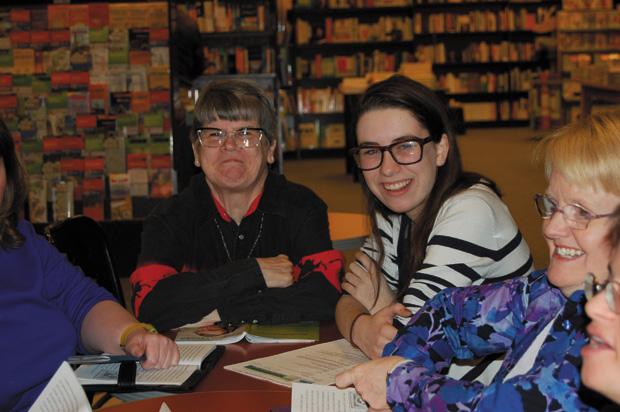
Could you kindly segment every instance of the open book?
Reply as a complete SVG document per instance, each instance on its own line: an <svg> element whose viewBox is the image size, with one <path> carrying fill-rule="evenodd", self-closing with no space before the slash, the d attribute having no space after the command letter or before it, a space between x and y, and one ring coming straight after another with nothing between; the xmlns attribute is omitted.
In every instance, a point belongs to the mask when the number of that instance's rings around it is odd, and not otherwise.
<svg viewBox="0 0 620 412"><path fill-rule="evenodd" d="M335 378L337 374L358 364L368 361L368 357L344 339L310 346L275 355L251 360L231 365L225 365L224 369L243 374L248 376L267 381L280 385L291 387L293 383L311 383L323 385L330 385L335 383Z"/></svg>
<svg viewBox="0 0 620 412"><path fill-rule="evenodd" d="M30 408L28 412L55 412L59 411L68 412L92 412L92 408L86 395L71 367L67 362L63 362L49 381L44 389ZM169 412L170 410L166 403L162 402L159 412Z"/></svg>
<svg viewBox="0 0 620 412"><path fill-rule="evenodd" d="M100 390L107 386L106 390L111 390L110 386L118 386L115 390L123 391L144 390L150 387L153 389L167 387L166 390L187 389L195 385L202 376L210 371L224 351L214 345L197 343L179 346L180 356L179 365L166 369L155 369L145 370L138 362L97 364L93 365L82 365L74 371L79 381L86 389Z"/></svg>
<svg viewBox="0 0 620 412"><path fill-rule="evenodd" d="M367 412L368 407L364 401L354 388L339 389L339 388L332 386L301 383L296 382L292 384L292 395L291 408L290 412L311 412L320 410L322 412Z"/></svg>
<svg viewBox="0 0 620 412"><path fill-rule="evenodd" d="M243 325L231 331L227 331L217 326L213 327L209 326L186 328L179 329L175 339L177 344L181 347L188 343L193 343L200 342L221 345L239 342L245 338L248 342L255 343L293 343L314 342L319 340L319 323L312 321L298 323L274 325L248 324Z"/></svg>

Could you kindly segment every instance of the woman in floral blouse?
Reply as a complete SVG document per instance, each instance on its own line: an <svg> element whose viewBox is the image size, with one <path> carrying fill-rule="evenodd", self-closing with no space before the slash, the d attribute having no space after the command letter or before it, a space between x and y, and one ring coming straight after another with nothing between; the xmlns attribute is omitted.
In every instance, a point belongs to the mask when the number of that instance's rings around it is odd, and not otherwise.
<svg viewBox="0 0 620 412"><path fill-rule="evenodd" d="M353 384L372 408L401 411L430 410L574 411L593 409L580 391L580 350L587 342L583 286L587 271L601 274L597 264L609 254L607 235L614 220L608 217L620 202L620 114L596 115L558 130L543 141L545 169L549 184L545 194L536 195L536 204L543 219L543 233L550 251L548 270L501 283L444 290L422 308L384 350L384 358L360 365L338 376L337 383L341 387ZM495 353L506 354L502 367L489 385L452 379L445 375L446 368L454 360L476 359Z"/></svg>

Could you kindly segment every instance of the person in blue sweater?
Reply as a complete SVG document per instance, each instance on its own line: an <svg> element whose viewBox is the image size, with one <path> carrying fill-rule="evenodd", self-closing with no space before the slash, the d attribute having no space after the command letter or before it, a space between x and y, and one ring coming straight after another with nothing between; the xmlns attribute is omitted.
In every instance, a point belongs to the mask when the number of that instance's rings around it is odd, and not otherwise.
<svg viewBox="0 0 620 412"><path fill-rule="evenodd" d="M0 388L0 411L26 411L36 399L63 360L76 353L97 353L128 354L147 358L141 363L144 368L165 368L178 363L179 353L175 343L165 336L157 334L150 325L140 323L113 299L112 295L89 279L41 236L36 234L31 224L19 217L26 196L25 177L16 154L11 134L0 120L0 328L2 335L0 342L0 363L2 371L2 384Z"/></svg>
<svg viewBox="0 0 620 412"><path fill-rule="evenodd" d="M395 411L441 410L478 411L588 411L596 408L581 386L579 371L581 364L580 350L587 343L584 286L587 271L602 276L599 266L600 257L609 254L608 234L613 223L612 213L620 203L620 113L595 115L559 129L543 141L546 174L549 182L546 192L536 196L536 204L543 221L543 233L550 252L548 270L501 283L443 290L427 303L384 349L383 358L360 365L337 376L337 385L343 387L353 384L374 409L390 408ZM505 354L502 366L489 385L450 378L444 372L453 360L477 359L491 354Z"/></svg>

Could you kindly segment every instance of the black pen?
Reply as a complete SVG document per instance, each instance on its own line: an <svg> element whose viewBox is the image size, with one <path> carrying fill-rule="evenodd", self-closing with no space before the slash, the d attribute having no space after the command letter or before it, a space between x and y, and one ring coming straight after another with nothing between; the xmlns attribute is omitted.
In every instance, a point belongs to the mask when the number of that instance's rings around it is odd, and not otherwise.
<svg viewBox="0 0 620 412"><path fill-rule="evenodd" d="M79 355L71 356L66 360L70 365L89 364L102 364L117 363L134 361L135 362L141 362L146 360L146 356L137 357L130 355L114 355L103 354L99 355Z"/></svg>

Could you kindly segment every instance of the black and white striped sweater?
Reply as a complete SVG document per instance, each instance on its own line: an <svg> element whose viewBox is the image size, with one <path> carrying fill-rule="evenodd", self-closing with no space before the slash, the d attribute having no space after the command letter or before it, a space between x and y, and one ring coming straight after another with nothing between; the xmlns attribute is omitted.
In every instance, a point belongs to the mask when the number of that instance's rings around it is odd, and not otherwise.
<svg viewBox="0 0 620 412"><path fill-rule="evenodd" d="M476 184L447 200L440 209L427 242L425 259L421 268L414 275L402 299L403 304L414 313L443 288L475 285L528 274L533 270L533 263L529 249L507 207L491 189L482 184ZM385 216L378 214L377 219L385 254L382 268L382 272L391 288L396 290L398 286L399 269L406 257L398 254L398 250L405 250L409 246L406 232L412 223L407 216L398 214ZM361 249L376 261L379 257L376 244L370 236ZM398 319L405 324L407 319Z"/></svg>

